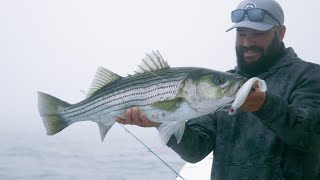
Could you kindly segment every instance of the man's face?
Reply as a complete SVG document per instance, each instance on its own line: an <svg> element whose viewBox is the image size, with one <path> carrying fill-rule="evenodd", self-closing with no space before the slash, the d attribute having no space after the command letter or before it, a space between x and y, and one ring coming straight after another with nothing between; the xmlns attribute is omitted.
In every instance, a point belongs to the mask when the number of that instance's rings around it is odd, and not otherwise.
<svg viewBox="0 0 320 180"><path fill-rule="evenodd" d="M236 50L237 56L238 66L242 72L250 74L254 74L262 71L268 69L268 65L274 63L275 59L279 52L281 47L282 37L279 37L279 31L277 31L277 28L272 28L267 31L259 31L247 28L237 28L236 43Z"/></svg>
<svg viewBox="0 0 320 180"><path fill-rule="evenodd" d="M258 61L262 56L267 55L268 52L271 44L274 39L275 35L275 31L273 28L267 31L260 31L254 30L247 28L237 28L236 45L238 49L240 54L245 61L246 63L250 64L250 63Z"/></svg>

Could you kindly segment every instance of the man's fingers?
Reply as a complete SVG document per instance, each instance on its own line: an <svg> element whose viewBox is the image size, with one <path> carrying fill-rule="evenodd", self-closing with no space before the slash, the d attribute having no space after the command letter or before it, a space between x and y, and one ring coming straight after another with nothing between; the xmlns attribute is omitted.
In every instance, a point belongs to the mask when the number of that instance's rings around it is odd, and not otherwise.
<svg viewBox="0 0 320 180"><path fill-rule="evenodd" d="M132 124L132 113L131 109L127 109L127 111L125 113L125 118L126 124Z"/></svg>
<svg viewBox="0 0 320 180"><path fill-rule="evenodd" d="M258 88L256 88L255 91L250 93L244 103L240 108L242 110L246 112L254 112L259 110L264 103L266 96L265 92L260 92L262 91Z"/></svg>
<svg viewBox="0 0 320 180"><path fill-rule="evenodd" d="M145 113L140 113L140 117L141 121L145 122L149 121Z"/></svg>
<svg viewBox="0 0 320 180"><path fill-rule="evenodd" d="M160 125L162 123L153 122L148 119L145 113L141 112L138 108L134 107L134 108L129 109L125 112L124 117L116 116L114 118L115 121L119 123L124 125L128 124L133 125L137 125L143 127L156 127Z"/></svg>
<svg viewBox="0 0 320 180"><path fill-rule="evenodd" d="M125 125L126 125L126 121L125 121L124 117L121 117L118 116L114 117L114 120L119 123Z"/></svg>
<svg viewBox="0 0 320 180"><path fill-rule="evenodd" d="M131 111L132 123L137 125L141 124L140 116L140 112L138 108L134 107L135 108L131 108Z"/></svg>
<svg viewBox="0 0 320 180"><path fill-rule="evenodd" d="M147 117L144 113L140 113L139 115L140 121L142 126L146 127L150 127L151 126L150 122L147 118Z"/></svg>
<svg viewBox="0 0 320 180"><path fill-rule="evenodd" d="M127 109L124 115L124 118L116 117L116 121L122 124L126 124L142 126L142 123L140 117L140 112L138 108L134 107L132 108Z"/></svg>

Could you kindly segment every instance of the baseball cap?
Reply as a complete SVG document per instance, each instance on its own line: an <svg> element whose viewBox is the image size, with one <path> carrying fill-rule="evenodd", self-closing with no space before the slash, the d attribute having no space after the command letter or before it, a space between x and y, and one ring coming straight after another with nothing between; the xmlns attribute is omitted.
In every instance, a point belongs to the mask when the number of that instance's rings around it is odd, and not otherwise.
<svg viewBox="0 0 320 180"><path fill-rule="evenodd" d="M266 31L270 29L275 26L278 26L283 25L284 21L284 14L282 9L280 5L274 0L242 0L237 7L237 11L239 9L244 10L255 9L261 9L265 11L266 13L261 21L252 21L249 19L247 14L243 14L244 17L239 22L235 22L235 24L226 31L229 31L235 28L242 27L248 28L260 31Z"/></svg>

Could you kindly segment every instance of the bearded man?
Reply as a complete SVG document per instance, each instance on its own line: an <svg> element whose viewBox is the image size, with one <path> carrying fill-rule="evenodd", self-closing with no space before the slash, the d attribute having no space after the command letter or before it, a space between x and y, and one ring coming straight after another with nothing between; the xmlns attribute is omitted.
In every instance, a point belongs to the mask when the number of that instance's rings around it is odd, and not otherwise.
<svg viewBox="0 0 320 180"><path fill-rule="evenodd" d="M218 111L198 118L187 120L182 140L178 143L173 135L167 145L180 155L185 161L194 163L200 161L213 151L213 159L211 175L211 180L250 180L320 180L320 66L300 59L292 48L286 48L283 42L286 30L284 23L284 14L280 5L275 0L243 0L231 14L231 19L234 24L229 30L236 29L236 43L237 67L230 72L242 75L248 78L257 77L264 79L268 87L267 92L261 92L258 87L247 98L240 111L232 117L225 111ZM127 111L124 118L116 118L118 122L124 124L133 124L145 127L155 127L159 125L146 118L146 116L135 107Z"/></svg>

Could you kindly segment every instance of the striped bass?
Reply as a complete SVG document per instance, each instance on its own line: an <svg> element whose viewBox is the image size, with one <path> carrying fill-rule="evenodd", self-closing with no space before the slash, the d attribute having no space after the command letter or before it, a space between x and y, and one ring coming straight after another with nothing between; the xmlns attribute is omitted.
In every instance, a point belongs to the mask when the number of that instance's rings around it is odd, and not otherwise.
<svg viewBox="0 0 320 180"><path fill-rule="evenodd" d="M40 115L42 118L48 135L54 135L73 123L81 121L92 121L98 124L101 136L101 140L103 141L108 131L115 122L114 117L123 116L126 110L131 107L137 107L144 112L149 120L160 123L158 130L163 143L166 143L174 133L179 143L183 134L186 120L208 114L228 105L230 105L235 98L236 92L247 79L230 73L216 71L204 68L188 67L179 67L171 68L157 50L151 53L147 54L133 76L122 77L102 67L98 68L94 79L87 95L86 99L73 105L47 94L38 91L38 106Z"/></svg>

